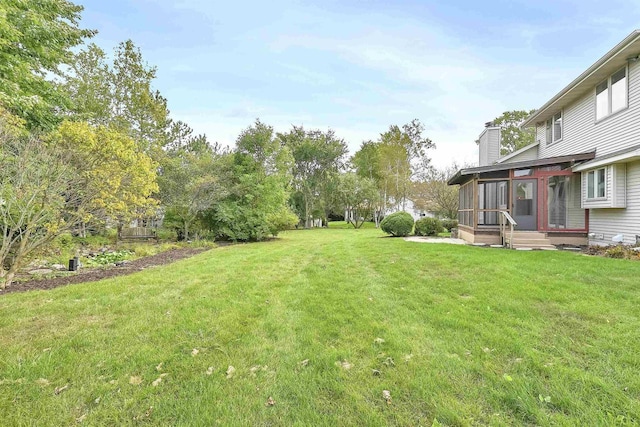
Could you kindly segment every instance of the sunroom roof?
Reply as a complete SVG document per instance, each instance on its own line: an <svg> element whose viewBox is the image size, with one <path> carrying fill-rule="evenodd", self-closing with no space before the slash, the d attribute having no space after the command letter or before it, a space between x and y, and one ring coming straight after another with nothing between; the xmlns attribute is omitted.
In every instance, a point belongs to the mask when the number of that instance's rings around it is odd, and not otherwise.
<svg viewBox="0 0 640 427"><path fill-rule="evenodd" d="M518 162L493 164L493 165L479 167L462 169L448 180L448 185L452 185L461 184L467 181L471 177L477 174L508 170L550 165L566 163L575 163L590 160L595 158L595 150L589 152L531 160Z"/></svg>

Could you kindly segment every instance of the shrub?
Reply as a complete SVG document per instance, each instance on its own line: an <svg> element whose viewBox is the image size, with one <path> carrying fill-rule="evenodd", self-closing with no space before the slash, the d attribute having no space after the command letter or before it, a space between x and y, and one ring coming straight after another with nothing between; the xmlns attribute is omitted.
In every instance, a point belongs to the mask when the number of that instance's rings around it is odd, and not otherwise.
<svg viewBox="0 0 640 427"><path fill-rule="evenodd" d="M85 264L88 266L95 266L106 265L122 261L129 258L132 254L132 252L127 250L119 250L121 251L116 251L99 254L91 258L88 258Z"/></svg>
<svg viewBox="0 0 640 427"><path fill-rule="evenodd" d="M177 233L175 229L172 229L163 227L163 228L158 229L156 233L157 236L160 241L176 241L177 239Z"/></svg>
<svg viewBox="0 0 640 427"><path fill-rule="evenodd" d="M443 230L442 224L440 220L436 218L431 218L427 217L419 220L415 223L415 235L422 236L435 236Z"/></svg>
<svg viewBox="0 0 640 427"><path fill-rule="evenodd" d="M299 219L289 208L283 208L278 212L267 216L267 220L270 233L274 236L277 236L279 232L284 230L293 229L299 221Z"/></svg>
<svg viewBox="0 0 640 427"><path fill-rule="evenodd" d="M408 212L396 212L385 217L380 224L382 231L395 237L407 236L411 233L414 223L413 217Z"/></svg>
<svg viewBox="0 0 640 427"><path fill-rule="evenodd" d="M443 228L450 232L451 232L451 229L456 228L457 228L458 224L458 221L454 219L447 219L449 218L441 220L441 224Z"/></svg>

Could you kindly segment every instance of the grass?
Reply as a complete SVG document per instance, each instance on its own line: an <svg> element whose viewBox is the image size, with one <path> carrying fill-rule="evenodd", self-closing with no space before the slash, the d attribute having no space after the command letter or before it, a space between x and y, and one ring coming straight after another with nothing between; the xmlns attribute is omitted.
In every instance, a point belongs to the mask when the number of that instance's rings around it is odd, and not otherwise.
<svg viewBox="0 0 640 427"><path fill-rule="evenodd" d="M218 248L172 265L95 283L0 297L0 425L71 425L82 420L83 425L471 425L631 425L640 422L640 297L637 262L591 257L565 252L524 252L451 245L413 243L385 237L375 229L353 230L325 229L287 232L275 241ZM236 372L230 379L224 374L231 364ZM383 397L383 389L391 393L390 405ZM265 405L271 396L276 405Z"/></svg>
<svg viewBox="0 0 640 427"><path fill-rule="evenodd" d="M353 230L354 228L352 224L348 222L344 221L333 221L329 222L329 228L332 229L346 229ZM375 223L371 222L364 222L359 229L375 229Z"/></svg>

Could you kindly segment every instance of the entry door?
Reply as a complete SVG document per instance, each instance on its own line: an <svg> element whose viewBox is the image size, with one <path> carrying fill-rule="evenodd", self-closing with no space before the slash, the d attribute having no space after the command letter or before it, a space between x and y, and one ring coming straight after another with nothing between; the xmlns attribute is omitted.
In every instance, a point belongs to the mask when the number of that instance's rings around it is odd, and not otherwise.
<svg viewBox="0 0 640 427"><path fill-rule="evenodd" d="M512 215L517 224L517 229L522 230L537 230L537 180L532 179L530 180L513 180L513 204Z"/></svg>

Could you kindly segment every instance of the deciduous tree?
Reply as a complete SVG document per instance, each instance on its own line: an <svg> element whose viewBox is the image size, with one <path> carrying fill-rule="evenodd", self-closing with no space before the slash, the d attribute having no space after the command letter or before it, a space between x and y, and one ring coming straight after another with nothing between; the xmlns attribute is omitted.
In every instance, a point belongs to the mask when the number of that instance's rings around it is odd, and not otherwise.
<svg viewBox="0 0 640 427"><path fill-rule="evenodd" d="M80 13L84 8L66 0L43 0L35 1L3 0L0 4L0 102L13 113L26 120L29 128L52 129L58 121L57 112L66 110L69 106L68 98L54 78L60 76L60 66L72 63L72 49L82 43L84 39L93 36L96 32L79 28Z"/></svg>
<svg viewBox="0 0 640 427"><path fill-rule="evenodd" d="M223 199L207 212L204 219L211 229L218 237L234 240L262 240L283 230L294 226L297 222L297 218L288 205L290 193L291 171L293 160L287 147L281 145L274 137L273 128L258 121L243 131L237 139L235 152L221 157L221 172L228 194Z"/></svg>
<svg viewBox="0 0 640 427"><path fill-rule="evenodd" d="M175 139L168 147L162 161L161 170L158 179L160 189L159 194L160 199L165 209L165 226L173 226L178 232L179 240L186 240L190 239L200 216L210 209L218 202L227 196L226 184L221 175L220 158L221 154L208 144L204 136L192 136L192 130L185 124L177 121Z"/></svg>
<svg viewBox="0 0 640 427"><path fill-rule="evenodd" d="M170 133L177 130L170 120L166 101L152 85L156 75L156 68L150 66L144 61L141 51L130 39L116 46L113 63L108 63L105 51L92 44L76 55L76 59L66 77L65 87L74 103L76 117L94 124L107 125L133 138L139 149L158 160L162 154L159 150L169 142L175 140Z"/></svg>
<svg viewBox="0 0 640 427"><path fill-rule="evenodd" d="M360 228L364 222L372 217L375 209L378 205L379 192L376 184L374 180L367 177L362 177L353 172L349 172L339 175L337 194L342 206L346 213L345 220L355 228Z"/></svg>
<svg viewBox="0 0 640 427"><path fill-rule="evenodd" d="M520 126L528 116L532 114L536 110L525 111L523 110L505 111L501 116L494 119L493 124L501 127L501 155L503 156L531 144L535 141L535 128L521 129Z"/></svg>
<svg viewBox="0 0 640 427"><path fill-rule="evenodd" d="M414 203L414 208L433 212L440 217L451 219L456 219L457 217L459 199L458 198L458 187L447 185L447 180L460 168L455 164L443 169L433 169L426 179L422 181L417 181L412 183L412 192L411 197Z"/></svg>
<svg viewBox="0 0 640 427"><path fill-rule="evenodd" d="M396 125L390 126L389 130L380 136L381 181L387 204L386 208L391 207L395 210L404 210L407 199L409 195L412 180L422 178L430 171L430 161L427 150L435 148L435 144L424 135L424 127L419 120L415 119L401 128Z"/></svg>
<svg viewBox="0 0 640 427"><path fill-rule="evenodd" d="M103 221L107 219L117 220L121 224L135 217L150 214L158 202L150 196L158 191L156 179L157 164L147 154L140 152L134 141L127 135L115 129L104 126L95 127L87 123L66 121L49 137L49 143L70 153L68 161L77 173L78 184L82 186L82 194L87 193L87 199L80 200L80 207L85 210L88 220Z"/></svg>
<svg viewBox="0 0 640 427"><path fill-rule="evenodd" d="M3 238L0 248L0 286L7 286L27 255L34 250L46 244L61 233L76 229L88 221L108 218L125 220L155 205L150 195L157 190L155 179L156 164L146 155L137 151L133 140L127 136L105 127L95 127L83 122L63 122L57 130L46 138L37 138L19 131L20 121L7 119L6 114L0 114L0 229Z"/></svg>
<svg viewBox="0 0 640 427"><path fill-rule="evenodd" d="M17 138L0 131L0 165L0 226L2 234L2 243L0 247L0 289L11 284L16 273L23 263L26 256L34 250L48 243L60 233L82 221L84 214L79 200L84 190L78 183L75 171L68 161L68 154L56 147L50 146L32 137Z"/></svg>
<svg viewBox="0 0 640 427"><path fill-rule="evenodd" d="M290 132L278 135L278 139L290 150L294 160L293 173L294 196L294 200L299 200L301 204L298 208L299 215L307 228L311 227L313 214L321 214L325 223L331 206L330 193L332 186L332 181L337 173L344 168L344 156L348 153L345 141L337 137L334 131L306 130L302 127L294 126Z"/></svg>

